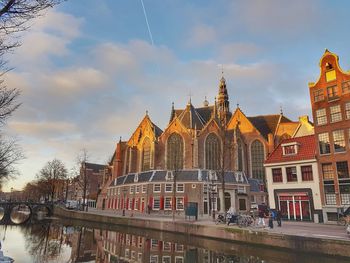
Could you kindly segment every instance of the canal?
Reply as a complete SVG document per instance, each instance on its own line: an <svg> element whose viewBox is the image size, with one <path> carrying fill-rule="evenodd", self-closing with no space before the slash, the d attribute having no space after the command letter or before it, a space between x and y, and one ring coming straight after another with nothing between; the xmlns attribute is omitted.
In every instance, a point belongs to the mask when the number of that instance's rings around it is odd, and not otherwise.
<svg viewBox="0 0 350 263"><path fill-rule="evenodd" d="M51 220L46 219L34 221L29 224L12 226L0 225L0 238L4 255L12 257L16 263L34 263L89 262L141 262L164 263L207 263L233 262L256 263L281 262L300 262L335 263L350 262L349 259L313 254L300 253L288 250L252 246L231 242L224 242L213 239L206 239L151 230L82 222L56 218Z"/></svg>

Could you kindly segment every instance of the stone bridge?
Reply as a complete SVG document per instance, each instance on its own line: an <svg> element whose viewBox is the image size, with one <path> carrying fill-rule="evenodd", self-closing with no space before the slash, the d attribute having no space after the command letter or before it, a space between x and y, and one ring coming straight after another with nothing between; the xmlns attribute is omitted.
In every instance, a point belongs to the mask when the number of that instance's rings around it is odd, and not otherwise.
<svg viewBox="0 0 350 263"><path fill-rule="evenodd" d="M3 216L0 221L0 224L3 225L3 224L12 225L24 224L30 222L37 213L37 212L41 210L46 209L47 213L46 215L48 216L52 216L53 212L53 204L51 203L38 203L22 201L8 201L4 202L0 202L0 210L2 207L3 211ZM29 210L29 216L25 216L25 220L23 222L17 223L13 222L11 218L11 213L15 207L22 207L26 206Z"/></svg>

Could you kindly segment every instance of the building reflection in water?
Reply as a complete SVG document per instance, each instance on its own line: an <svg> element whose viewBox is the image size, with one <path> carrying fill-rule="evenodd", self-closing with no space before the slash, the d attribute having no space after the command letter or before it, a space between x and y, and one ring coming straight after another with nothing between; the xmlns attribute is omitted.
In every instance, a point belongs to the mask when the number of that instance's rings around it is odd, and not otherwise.
<svg viewBox="0 0 350 263"><path fill-rule="evenodd" d="M250 263L264 262L264 261L252 256L247 257L243 256L241 257L233 255L229 256L221 253L217 253L206 249L194 247L173 242L165 241L124 233L103 230L95 233L95 236L99 248L97 253L96 262L101 263L131 262L164 263L198 263L245 262Z"/></svg>

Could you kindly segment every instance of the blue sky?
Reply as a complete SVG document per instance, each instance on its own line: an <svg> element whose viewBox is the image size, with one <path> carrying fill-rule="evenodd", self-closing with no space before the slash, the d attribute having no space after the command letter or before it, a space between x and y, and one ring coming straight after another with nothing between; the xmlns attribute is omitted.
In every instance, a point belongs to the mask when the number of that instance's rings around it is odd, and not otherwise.
<svg viewBox="0 0 350 263"><path fill-rule="evenodd" d="M19 189L27 182L34 179L36 174L46 162L55 158L61 159L69 169L73 167L79 151L84 148L88 151L90 162L106 163L113 152L119 136L127 140L148 109L152 121L164 130L168 121L172 101L177 109L185 106L191 92L193 105L201 106L206 95L211 105L217 93L222 64L227 82L232 110L238 102L245 115L278 114L281 104L285 115L295 120L301 115L310 114L308 83L317 80L319 72L318 64L325 48L339 54L341 67L345 70L350 70L350 44L348 12L350 5L347 1L283 1L277 0L225 1L196 1L144 0L154 44L152 45L140 0L121 1L111 0L73 0L65 2L34 22L31 30L21 36L22 46L9 56L10 64L15 69L7 75L7 85L21 89L21 107L9 122L6 131L10 136L17 136L27 158L17 165L22 175L7 184L5 190L11 187Z"/></svg>

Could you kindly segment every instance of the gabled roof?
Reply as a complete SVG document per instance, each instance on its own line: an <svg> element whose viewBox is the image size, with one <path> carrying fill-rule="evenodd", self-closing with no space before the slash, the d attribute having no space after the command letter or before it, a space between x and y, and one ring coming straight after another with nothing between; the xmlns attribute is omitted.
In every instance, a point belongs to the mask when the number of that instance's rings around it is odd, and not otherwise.
<svg viewBox="0 0 350 263"><path fill-rule="evenodd" d="M86 168L89 169L93 170L93 172L97 172L97 173L101 171L99 170L104 170L106 166L106 165L91 163L85 162Z"/></svg>
<svg viewBox="0 0 350 263"><path fill-rule="evenodd" d="M270 133L275 134L277 128L279 123L287 122L291 122L291 120L290 120L284 116L279 114L275 114L277 115L264 115L251 117L247 117L249 120L265 139L268 139L268 134Z"/></svg>
<svg viewBox="0 0 350 263"><path fill-rule="evenodd" d="M310 135L306 136L287 139L282 141L275 149L270 155L265 162L265 164L269 164L289 162L296 161L310 160L315 159L316 153L316 142L315 135ZM298 144L298 150L296 154L292 155L283 155L283 152L282 145L289 143L294 143Z"/></svg>
<svg viewBox="0 0 350 263"><path fill-rule="evenodd" d="M201 129L203 128L205 124L205 120L202 117L196 110L190 102L186 107L186 108L178 117L178 118L186 128L191 129L196 129L194 128Z"/></svg>

